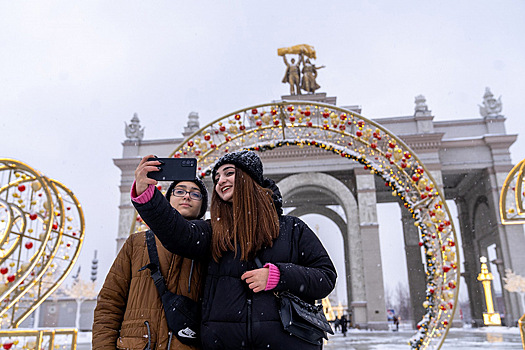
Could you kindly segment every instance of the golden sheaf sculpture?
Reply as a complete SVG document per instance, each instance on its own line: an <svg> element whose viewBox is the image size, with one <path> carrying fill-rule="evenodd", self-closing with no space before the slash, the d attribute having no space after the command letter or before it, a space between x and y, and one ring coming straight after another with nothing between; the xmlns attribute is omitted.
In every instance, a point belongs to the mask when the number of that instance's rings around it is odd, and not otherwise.
<svg viewBox="0 0 525 350"><path fill-rule="evenodd" d="M283 56L287 54L301 54L301 53L311 59L316 59L316 53L314 47L310 45L304 44L300 44L302 45L297 45L289 47L281 48L280 47L277 51L279 56Z"/></svg>

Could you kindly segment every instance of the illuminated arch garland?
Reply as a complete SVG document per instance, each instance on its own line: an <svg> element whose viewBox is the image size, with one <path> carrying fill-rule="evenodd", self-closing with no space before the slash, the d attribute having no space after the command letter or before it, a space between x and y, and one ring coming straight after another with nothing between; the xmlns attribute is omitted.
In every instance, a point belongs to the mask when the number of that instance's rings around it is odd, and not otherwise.
<svg viewBox="0 0 525 350"><path fill-rule="evenodd" d="M507 176L502 188L500 196L500 203L499 207L502 224L506 225L511 224L525 224L525 189L524 185L525 181L525 159L514 166Z"/></svg>
<svg viewBox="0 0 525 350"><path fill-rule="evenodd" d="M84 235L84 218L82 208L73 193L62 184L46 177L27 165L16 160L0 158L0 323L16 329L63 281L67 277L79 255Z"/></svg>
<svg viewBox="0 0 525 350"><path fill-rule="evenodd" d="M438 185L411 149L400 139L380 125L354 112L331 105L304 101L300 102L282 102L259 105L234 112L216 120L191 135L176 148L170 156L177 157L194 157L198 159L200 177L209 176L215 162L225 153L245 149L263 152L278 147L294 145L299 147L314 146L358 162L375 174L381 177L392 190L393 195L397 195L412 214L420 234L420 245L424 251L426 278L426 300L423 304L427 312L417 326L419 331L408 341L413 349L440 348L448 332L457 303L459 282L459 256L456 252L456 235L444 197L438 190Z"/></svg>

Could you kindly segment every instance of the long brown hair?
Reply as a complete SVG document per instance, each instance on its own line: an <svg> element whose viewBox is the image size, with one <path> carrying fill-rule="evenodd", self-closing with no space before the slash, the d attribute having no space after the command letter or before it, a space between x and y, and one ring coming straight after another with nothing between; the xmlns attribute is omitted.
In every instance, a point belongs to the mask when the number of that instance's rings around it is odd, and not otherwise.
<svg viewBox="0 0 525 350"><path fill-rule="evenodd" d="M245 261L254 258L256 252L263 247L271 247L274 239L279 236L279 220L272 196L272 191L264 188L259 185L244 171L237 167L235 171L233 202L229 203L222 200L214 189L211 204L212 244L212 255L215 261L219 260L223 253L228 250L234 251L236 256L240 248L240 259Z"/></svg>

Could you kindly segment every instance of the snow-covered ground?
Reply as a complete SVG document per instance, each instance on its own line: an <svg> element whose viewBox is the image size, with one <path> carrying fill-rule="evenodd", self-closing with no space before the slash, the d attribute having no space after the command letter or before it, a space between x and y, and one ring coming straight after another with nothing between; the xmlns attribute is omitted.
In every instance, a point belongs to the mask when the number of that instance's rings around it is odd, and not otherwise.
<svg viewBox="0 0 525 350"><path fill-rule="evenodd" d="M517 327L508 328L506 327L487 327L478 329L468 328L451 328L441 350L467 350L500 349L510 350L517 349L522 349L520 333ZM387 331L372 331L356 330L352 329L347 333L346 337L339 333L330 337L327 343L324 347L325 350L334 350L338 349L353 350L409 350L408 341L414 332L410 330L400 330L399 332Z"/></svg>
<svg viewBox="0 0 525 350"><path fill-rule="evenodd" d="M477 329L467 328L454 328L450 330L444 344L441 349L444 350L472 350L495 349L507 350L522 349L520 333L517 327L508 328L506 327L486 327ZM403 329L398 332L388 331L368 331L351 329L344 338L341 332L331 336L323 349L330 350L409 350L408 340L415 332ZM82 332L78 334L77 350L86 350L91 349L91 332Z"/></svg>

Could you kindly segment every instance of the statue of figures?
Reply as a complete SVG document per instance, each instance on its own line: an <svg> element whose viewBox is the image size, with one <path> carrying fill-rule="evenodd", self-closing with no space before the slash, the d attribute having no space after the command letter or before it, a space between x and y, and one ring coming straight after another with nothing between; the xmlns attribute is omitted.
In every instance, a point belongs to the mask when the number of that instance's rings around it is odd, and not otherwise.
<svg viewBox="0 0 525 350"><path fill-rule="evenodd" d="M487 86L484 96L483 106L480 106L480 114L484 117L497 117L502 110L501 96L496 100L488 87Z"/></svg>
<svg viewBox="0 0 525 350"><path fill-rule="evenodd" d="M301 90L300 83L301 80L300 75L301 71L300 69L300 65L303 61L303 56L300 52L299 57L297 65L294 58L291 59L291 63L288 63L287 58L286 60L286 55L283 55L284 62L287 67L285 74L282 81L284 83L290 83L290 95L301 94Z"/></svg>
<svg viewBox="0 0 525 350"><path fill-rule="evenodd" d="M307 92L313 94L316 90L320 88L316 81L317 75L317 70L326 67L324 66L317 67L309 61L311 60L307 58L305 62L304 62L302 71L303 75L301 84L301 88Z"/></svg>
<svg viewBox="0 0 525 350"><path fill-rule="evenodd" d="M140 121L136 113L135 113L129 126L126 122L125 125L125 130L126 136L128 140L137 141L139 141L143 139L144 135L144 127L141 128L140 123Z"/></svg>

